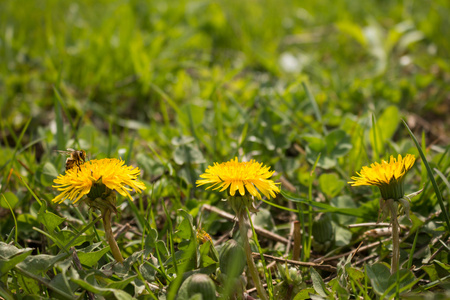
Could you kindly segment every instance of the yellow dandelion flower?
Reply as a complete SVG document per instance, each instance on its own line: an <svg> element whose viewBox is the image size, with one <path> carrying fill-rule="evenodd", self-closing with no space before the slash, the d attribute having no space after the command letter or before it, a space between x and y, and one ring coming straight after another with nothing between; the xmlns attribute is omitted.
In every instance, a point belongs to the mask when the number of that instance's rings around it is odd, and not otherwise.
<svg viewBox="0 0 450 300"><path fill-rule="evenodd" d="M90 199L90 193L95 191L93 189L101 183L103 187L116 191L120 194L131 199L130 191L133 189L139 193L146 188L144 184L137 179L140 172L139 168L125 165L123 160L114 159L109 159L91 160L79 166L79 168L73 168L69 170L63 175L59 175L54 181L53 189L54 188L62 192L51 201L60 203L69 198L74 204L86 194ZM94 196L102 196L100 195L91 195Z"/></svg>
<svg viewBox="0 0 450 300"><path fill-rule="evenodd" d="M208 242L206 241L210 241L212 244L212 240L210 236L207 232L202 229L198 228L196 232L197 241L203 243L201 244Z"/></svg>
<svg viewBox="0 0 450 300"><path fill-rule="evenodd" d="M237 156L235 159L221 164L216 163L212 166L208 166L207 170L200 177L205 179L197 180L196 182L197 186L208 184L212 184L205 189L214 188L214 190L219 189L222 191L229 189L229 195L235 196L237 190L241 196L245 196L247 192L251 195L261 200L261 196L260 192L268 198L272 198L276 197L275 193L279 193L280 191L279 187L271 180L268 179L273 175L274 171L270 171L270 167L265 166L264 165L253 160L249 162L238 162Z"/></svg>
<svg viewBox="0 0 450 300"><path fill-rule="evenodd" d="M391 199L398 200L404 196L403 185L403 181L404 177L414 164L415 160L415 155L407 154L403 159L401 155L398 155L397 159L392 156L391 155L389 161L382 160L381 164L376 162L370 165L370 167L364 166L360 172L355 176L351 177L353 181L347 182L353 186L363 186L361 185L375 186L379 187L384 200Z"/></svg>

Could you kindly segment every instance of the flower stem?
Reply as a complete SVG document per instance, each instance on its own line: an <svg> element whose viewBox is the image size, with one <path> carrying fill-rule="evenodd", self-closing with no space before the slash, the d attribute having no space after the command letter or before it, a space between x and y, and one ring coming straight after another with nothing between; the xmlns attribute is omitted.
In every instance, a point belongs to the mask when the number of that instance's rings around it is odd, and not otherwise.
<svg viewBox="0 0 450 300"><path fill-rule="evenodd" d="M247 214L246 216L245 211L240 211L242 212L237 213L239 225L240 234L242 238L243 244L245 250L247 261L248 269L252 278L258 293L262 300L269 300L268 296L261 283L259 276L258 271L254 262L251 249L249 242L247 219Z"/></svg>
<svg viewBox="0 0 450 300"><path fill-rule="evenodd" d="M105 232L106 238L110 247L113 256L117 262L122 263L123 263L124 260L121 254L120 250L116 241L115 241L111 226L111 217L112 219L111 211L110 209L106 209L102 211L102 215Z"/></svg>
<svg viewBox="0 0 450 300"><path fill-rule="evenodd" d="M386 200L388 206L390 210L391 219L392 233L392 237L393 249L391 265L391 274L393 274L397 272L399 268L400 253L399 240L399 225L397 215L397 203L393 199L390 199Z"/></svg>

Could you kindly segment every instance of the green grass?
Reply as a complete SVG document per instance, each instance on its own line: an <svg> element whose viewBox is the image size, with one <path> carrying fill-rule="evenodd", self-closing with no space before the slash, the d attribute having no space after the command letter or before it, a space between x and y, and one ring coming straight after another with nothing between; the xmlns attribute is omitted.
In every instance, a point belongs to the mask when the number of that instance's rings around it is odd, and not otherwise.
<svg viewBox="0 0 450 300"><path fill-rule="evenodd" d="M311 294L332 297L425 297L428 293L437 298L449 297L449 140L450 32L450 4L445 0L425 1L232 1L12 1L0 1L0 297L7 299L30 297L89 298L87 291L110 298L175 299L186 276L198 272L210 275L219 291L234 284L220 273L217 254L229 234L233 234L233 221L202 209L204 203L231 213L222 193L197 188L194 183L209 165L237 157L258 160L277 172L274 180L291 183L281 185L283 193L275 199L258 203L260 211L253 223L288 238L292 220L302 220L302 258L335 266L336 272L279 263L270 272L260 269L262 281L272 278L269 289L276 299L305 299ZM68 148L85 149L89 160L115 156L140 169L147 188L143 194L133 194L134 201L118 196L120 214L113 219L113 229L127 228L116 238L126 261L123 266L114 264L97 211L89 210L86 205L54 204L53 180L64 171L64 158L54 151ZM388 269L391 241L364 233L379 226L348 228L352 224L378 221L380 191L372 187L351 187L346 183L364 166L396 154L415 154L417 161L405 180L406 195L423 188L423 192L411 200L412 223L401 216L401 261L403 269L391 276ZM329 247L318 247L309 232L319 211L330 215L334 233ZM291 260L292 248L258 233L256 252ZM201 228L211 235L214 245L198 243L194 233ZM349 251L378 241L382 243L354 254ZM75 265L71 247L75 248L81 263L81 269ZM264 264L271 266L272 261L267 257ZM403 118L411 130L402 125Z"/></svg>

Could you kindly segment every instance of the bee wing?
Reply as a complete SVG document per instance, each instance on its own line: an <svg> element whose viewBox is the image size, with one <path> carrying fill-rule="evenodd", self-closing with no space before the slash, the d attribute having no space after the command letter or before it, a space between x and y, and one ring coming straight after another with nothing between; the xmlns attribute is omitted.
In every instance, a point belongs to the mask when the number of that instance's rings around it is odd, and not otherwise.
<svg viewBox="0 0 450 300"><path fill-rule="evenodd" d="M71 148L67 148L67 151L72 152L76 151L76 150Z"/></svg>
<svg viewBox="0 0 450 300"><path fill-rule="evenodd" d="M60 154L61 155L71 155L72 152L71 151L59 150L53 150L56 152Z"/></svg>

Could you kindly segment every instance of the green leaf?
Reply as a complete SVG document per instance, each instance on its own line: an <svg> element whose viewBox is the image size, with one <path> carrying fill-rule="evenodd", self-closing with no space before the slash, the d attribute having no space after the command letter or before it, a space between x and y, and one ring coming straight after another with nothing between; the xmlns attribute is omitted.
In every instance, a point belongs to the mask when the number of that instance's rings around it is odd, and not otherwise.
<svg viewBox="0 0 450 300"><path fill-rule="evenodd" d="M196 237L196 234L194 230L193 222L193 218L191 214L190 214L186 211L182 209L180 209L177 211L182 217L183 215L184 219L188 220L189 223L189 227L191 231L191 235L188 237Z"/></svg>
<svg viewBox="0 0 450 300"><path fill-rule="evenodd" d="M207 241L207 242L201 245L200 248L199 253L200 251L200 257L201 267L207 267L211 265L216 264L218 263L218 259L217 261L213 259L210 255L212 249L210 248L213 247L210 241Z"/></svg>
<svg viewBox="0 0 450 300"><path fill-rule="evenodd" d="M139 168L145 172L148 172L152 174L163 174L166 170L165 166L151 156L148 155L143 153L138 153L135 158L138 164Z"/></svg>
<svg viewBox="0 0 450 300"><path fill-rule="evenodd" d="M372 124L372 127L370 131L370 139L372 147L377 147L375 151L379 154L383 153L383 150L386 149L385 144L391 139L395 132L400 122L400 117L399 110L396 106L392 105L387 107L380 116L375 124ZM374 130L376 130L376 140L375 142L374 135ZM374 128L376 125L376 129Z"/></svg>
<svg viewBox="0 0 450 300"><path fill-rule="evenodd" d="M103 256L105 254L110 250L109 246L97 251L83 252L77 252L77 254L81 263L82 264L86 266L91 267L95 265Z"/></svg>
<svg viewBox="0 0 450 300"><path fill-rule="evenodd" d="M289 140L283 125L284 118L275 110L271 109L266 105L261 114L259 123L263 129L259 136L263 143L270 152L278 148L284 149L290 146Z"/></svg>
<svg viewBox="0 0 450 300"><path fill-rule="evenodd" d="M360 207L362 208L357 208L357 206L355 202L350 196L346 195L342 195L334 198L330 201L330 205L337 208L343 209L347 208L364 210L366 208ZM356 221L356 217L354 216L345 215L341 214L337 214L333 215L333 220L337 221L338 224L342 226L352 224Z"/></svg>
<svg viewBox="0 0 450 300"><path fill-rule="evenodd" d="M361 46L365 47L367 44L367 42L363 32L362 28L359 24L348 21L340 21L335 24L340 31L347 34L356 40Z"/></svg>
<svg viewBox="0 0 450 300"><path fill-rule="evenodd" d="M22 268L31 273L38 274L45 272L54 266L54 264L68 257L70 255L66 253L61 253L55 256L43 254L31 256L29 256L24 260L17 265Z"/></svg>
<svg viewBox="0 0 450 300"><path fill-rule="evenodd" d="M410 270L406 269L401 269L396 273L392 274L389 278L388 284L389 286L382 296L383 297L387 296L390 298L394 298L397 292L396 290L398 289L400 295L404 293L409 291L418 281Z"/></svg>
<svg viewBox="0 0 450 300"><path fill-rule="evenodd" d="M137 251L135 252L124 260L123 264L119 264L115 262L112 262L113 268L113 270L117 275L122 277L126 275L134 264L139 260L143 258L142 257L144 251L140 250L142 251Z"/></svg>
<svg viewBox="0 0 450 300"><path fill-rule="evenodd" d="M181 242L179 245L180 250L175 252L175 255L170 257L165 263L166 266L171 265L173 266L166 272L174 272L173 259L174 257L175 259L179 270L188 270L196 268L197 264L197 242L196 238L191 238L190 240Z"/></svg>
<svg viewBox="0 0 450 300"><path fill-rule="evenodd" d="M341 157L347 154L351 150L352 146L351 141L351 137L344 132L346 131L339 129L330 132L325 138L327 150L327 155L333 158Z"/></svg>
<svg viewBox="0 0 450 300"><path fill-rule="evenodd" d="M67 245L76 235L75 233L69 230L62 230L57 233L53 236L59 241L61 245ZM94 239L94 234L90 235L82 235L77 237L71 244L73 246L77 246L82 244L87 241L92 241L93 237Z"/></svg>
<svg viewBox="0 0 450 300"><path fill-rule="evenodd" d="M195 141L195 138L191 136L187 136L183 135L184 136L176 137L175 137L171 139L171 143L175 146L177 146L186 145Z"/></svg>
<svg viewBox="0 0 450 300"><path fill-rule="evenodd" d="M194 169L188 164L186 164L179 168L176 175L181 179L187 183L189 185L195 185L196 180L198 179L200 174L201 174L198 169Z"/></svg>
<svg viewBox="0 0 450 300"><path fill-rule="evenodd" d="M87 247L81 249L77 249L77 253L81 252L84 253L89 253L95 250L101 246L102 246L102 242L98 242L87 246Z"/></svg>
<svg viewBox="0 0 450 300"><path fill-rule="evenodd" d="M388 267L384 264L380 263L377 263L372 265L366 265L366 270L372 284L375 293L381 296L391 298L395 296L397 287L400 293L401 294L410 290L410 289L417 281L413 274L410 270L404 269L399 270L398 272L391 275ZM397 276L399 277L399 281L397 283Z"/></svg>
<svg viewBox="0 0 450 300"><path fill-rule="evenodd" d="M326 288L325 283L324 283L322 278L319 274L315 269L311 267L310 269L311 277L314 289L320 296L327 297L328 293L329 293Z"/></svg>
<svg viewBox="0 0 450 300"><path fill-rule="evenodd" d="M324 148L326 144L324 139L321 135L315 134L305 134L301 136L307 143L309 148L314 151L317 152L321 152L323 148Z"/></svg>
<svg viewBox="0 0 450 300"><path fill-rule="evenodd" d="M0 242L0 259L8 259L20 254L33 250L32 248L26 248L20 249L12 245L7 244L3 242Z"/></svg>
<svg viewBox="0 0 450 300"><path fill-rule="evenodd" d="M446 264L436 260L435 260L432 262L438 265L448 273L450 273L450 265L448 264ZM444 274L447 275L449 274ZM443 277L442 275L441 277Z"/></svg>
<svg viewBox="0 0 450 300"><path fill-rule="evenodd" d="M70 280L75 283L79 285L82 288L86 290L102 296L110 296L112 293L116 298L118 300L131 300L134 298L126 292L118 289L108 288L103 288L96 286L93 285L84 280L80 279L71 278Z"/></svg>
<svg viewBox="0 0 450 300"><path fill-rule="evenodd" d="M319 178L319 186L322 191L327 197L332 198L339 194L341 190L345 187L346 183L342 180L334 173L323 173Z"/></svg>
<svg viewBox="0 0 450 300"><path fill-rule="evenodd" d="M158 235L158 233L156 229L152 228L150 228L149 232L147 234L146 241L146 245L147 245L151 247L155 247Z"/></svg>
<svg viewBox="0 0 450 300"><path fill-rule="evenodd" d="M145 280L149 282L153 282L155 279L156 269L155 271L156 266L153 267L149 265L152 262L146 262L139 266L139 271Z"/></svg>
<svg viewBox="0 0 450 300"><path fill-rule="evenodd" d="M35 294L39 294L40 290L41 290L40 287L39 283L35 280L26 276L23 275L19 273L18 272L17 277L18 281L20 286L24 289L25 292L31 295Z"/></svg>
<svg viewBox="0 0 450 300"><path fill-rule="evenodd" d="M372 265L366 265L366 268L367 274L371 282L372 286L374 290L378 295L382 295L388 287L389 285L389 277L391 276L389 268L384 264L380 263L376 263Z"/></svg>
<svg viewBox="0 0 450 300"><path fill-rule="evenodd" d="M332 292L331 293L335 295L339 295L339 299L348 299L350 298L349 291L345 288L342 285L343 284L347 286L348 282L347 280L342 280L342 284L341 285L341 283L339 279L340 278L342 278L342 276L339 276L339 278L336 277L337 278L334 278L327 283L328 288L331 289ZM341 273L343 272L341 271L340 271Z"/></svg>
<svg viewBox="0 0 450 300"><path fill-rule="evenodd" d="M351 265L346 265L345 268L346 272L354 281L358 281L364 278L365 277L364 272L356 268L351 267Z"/></svg>
<svg viewBox="0 0 450 300"><path fill-rule="evenodd" d="M306 134L301 137L307 142L306 151L306 157L309 163L314 164L320 152L321 155L317 165L318 166L324 169L329 169L335 167L337 163L337 159L347 154L351 150L352 146L351 142L351 138L344 130L338 129L330 132L324 137L316 134L314 135Z"/></svg>
<svg viewBox="0 0 450 300"><path fill-rule="evenodd" d="M268 209L262 208L258 209L258 213L253 216L253 225L258 226L268 230L271 231L275 232L276 230L275 224L271 213Z"/></svg>
<svg viewBox="0 0 450 300"><path fill-rule="evenodd" d="M56 227L60 225L61 223L65 221L65 218L60 217L53 213L45 210L45 205L41 206L40 210L38 214L38 221L46 227L49 233L53 233Z"/></svg>
<svg viewBox="0 0 450 300"><path fill-rule="evenodd" d="M192 126L197 126L202 123L203 118L206 107L202 106L195 105L191 103L188 103L182 106L180 111L182 112L178 117L180 118L181 124L191 124L192 122ZM191 116L195 116L194 118Z"/></svg>
<svg viewBox="0 0 450 300"><path fill-rule="evenodd" d="M50 285L56 289L60 290L70 295L78 289L78 285L75 283L68 280L67 281L66 273L62 272L58 274L51 280ZM67 282L68 284L65 283Z"/></svg>
<svg viewBox="0 0 450 300"><path fill-rule="evenodd" d="M13 193L8 191L2 194L6 199L6 201L5 200L4 198L0 196L0 207L4 208L9 210L8 202L11 207L11 209L15 209L14 208L17 204L19 201L18 197ZM6 203L7 200L8 203Z"/></svg>
<svg viewBox="0 0 450 300"><path fill-rule="evenodd" d="M169 254L169 252L164 241L158 240L156 244L156 246L158 249L162 259L164 260L168 258Z"/></svg>
<svg viewBox="0 0 450 300"><path fill-rule="evenodd" d="M33 226L39 227L40 225L36 217L31 214L28 213L18 214L17 219L18 225L21 230L21 231L28 232L26 231L31 231Z"/></svg>
<svg viewBox="0 0 450 300"><path fill-rule="evenodd" d="M430 265L424 265L420 268L423 270L427 273L431 281L435 281L440 279L439 275L434 264Z"/></svg>
<svg viewBox="0 0 450 300"><path fill-rule="evenodd" d="M143 293L145 294L146 287L148 287L146 280L143 281L138 278L135 278L133 282L129 283L134 287L134 293L135 297L138 295L142 295ZM150 296L147 298L145 296L139 299L157 299L156 297L152 297Z"/></svg>
<svg viewBox="0 0 450 300"><path fill-rule="evenodd" d="M145 252L145 256L148 256L151 252L155 248L158 235L158 233L155 228L150 228L150 229L146 236L145 241L145 246L144 248Z"/></svg>
<svg viewBox="0 0 450 300"><path fill-rule="evenodd" d="M352 232L349 230L340 226L335 226L335 242L336 246L340 246L338 247L349 245L351 241L352 237Z"/></svg>
<svg viewBox="0 0 450 300"><path fill-rule="evenodd" d="M17 247L0 242L0 278L30 255L33 249L31 248L18 249Z"/></svg>
<svg viewBox="0 0 450 300"><path fill-rule="evenodd" d="M177 231L175 233L176 236L182 239L189 239L192 235L192 231L191 224L189 220L190 219L185 218L179 223L177 227Z"/></svg>
<svg viewBox="0 0 450 300"><path fill-rule="evenodd" d="M52 184L54 179L59 175L59 173L54 165L50 162L46 162L43 167L41 176L41 180L44 185L50 185Z"/></svg>
<svg viewBox="0 0 450 300"><path fill-rule="evenodd" d="M107 288L115 289L119 289L121 290L123 289L138 276L136 275L132 275L134 276L131 276L119 281L114 281L112 280L107 286Z"/></svg>
<svg viewBox="0 0 450 300"><path fill-rule="evenodd" d="M203 155L198 148L192 145L188 144L184 145L182 145L176 148L173 156L174 160L178 165L189 164L195 164L204 163L205 161Z"/></svg>
<svg viewBox="0 0 450 300"><path fill-rule="evenodd" d="M310 294L315 293L314 288L307 288L302 290L292 299L295 300L303 300L310 299Z"/></svg>

